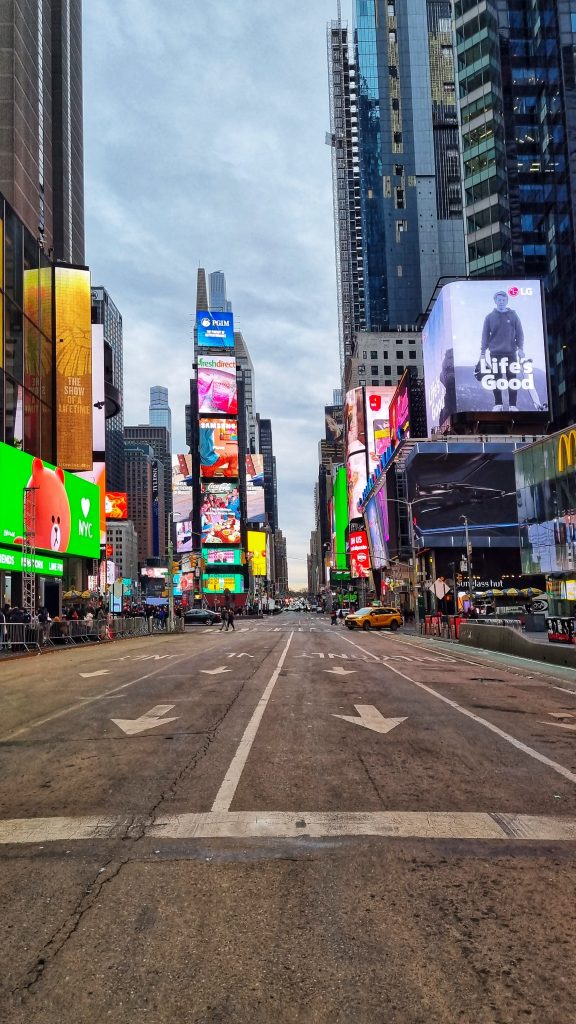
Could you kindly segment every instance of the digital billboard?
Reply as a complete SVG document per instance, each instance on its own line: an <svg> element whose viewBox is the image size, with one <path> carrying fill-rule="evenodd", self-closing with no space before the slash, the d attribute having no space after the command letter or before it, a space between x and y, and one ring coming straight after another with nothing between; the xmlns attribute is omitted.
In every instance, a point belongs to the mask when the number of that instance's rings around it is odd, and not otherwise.
<svg viewBox="0 0 576 1024"><path fill-rule="evenodd" d="M337 468L334 484L334 553L335 569L346 570L348 566L346 551L346 531L348 527L347 474L345 466Z"/></svg>
<svg viewBox="0 0 576 1024"><path fill-rule="evenodd" d="M246 459L246 482L247 504L247 521L252 522L265 523L264 465L264 458L262 454L247 454Z"/></svg>
<svg viewBox="0 0 576 1024"><path fill-rule="evenodd" d="M92 442L93 452L99 454L105 452L106 442L105 375L104 342L104 327L100 324L93 324L92 329L92 375L93 417L92 427L93 433Z"/></svg>
<svg viewBox="0 0 576 1024"><path fill-rule="evenodd" d="M167 567L143 567L141 570L141 576L148 579L163 579L167 576L169 571Z"/></svg>
<svg viewBox="0 0 576 1024"><path fill-rule="evenodd" d="M61 468L71 470L91 470L93 461L93 443L92 346L90 271L58 266L55 268L56 396L57 430L57 462ZM103 395L96 400L104 399Z"/></svg>
<svg viewBox="0 0 576 1024"><path fill-rule="evenodd" d="M358 504L361 499L367 482L366 459L366 453L363 451L351 454L348 458L346 466L347 474L348 502L348 512L349 520L357 519L362 516L358 509Z"/></svg>
<svg viewBox="0 0 576 1024"><path fill-rule="evenodd" d="M201 470L201 477L206 478L238 479L238 433L236 420L214 419L201 417L199 421L199 430L200 438L199 447Z"/></svg>
<svg viewBox="0 0 576 1024"><path fill-rule="evenodd" d="M222 594L226 591L235 594L244 594L244 580L242 574L230 575L219 575L211 574L203 574L203 588L206 593L213 593Z"/></svg>
<svg viewBox="0 0 576 1024"><path fill-rule="evenodd" d="M330 443L335 444L343 438L344 428L344 418L342 406L337 405L325 406L325 439Z"/></svg>
<svg viewBox="0 0 576 1024"><path fill-rule="evenodd" d="M241 540L240 527L240 494L238 486L234 483L214 481L202 484L201 511L202 544L212 545L239 544Z"/></svg>
<svg viewBox="0 0 576 1024"><path fill-rule="evenodd" d="M372 473L382 456L390 446L389 406L395 392L395 388L390 386L380 386L376 387L366 387L365 392L366 410L365 414L366 434L366 441L368 456L369 473Z"/></svg>
<svg viewBox="0 0 576 1024"><path fill-rule="evenodd" d="M265 577L267 574L267 560L266 556L267 540L267 535L265 531L248 531L247 536L247 547L250 557L249 561L252 567L252 575Z"/></svg>
<svg viewBox="0 0 576 1024"><path fill-rule="evenodd" d="M463 412L487 412L509 416L515 413L543 412L548 410L547 373L540 282L536 280L454 281L442 288L423 330L423 346L428 433L436 432L450 416Z"/></svg>
<svg viewBox="0 0 576 1024"><path fill-rule="evenodd" d="M124 492L105 492L105 511L107 519L116 520L128 520L128 495Z"/></svg>
<svg viewBox="0 0 576 1024"><path fill-rule="evenodd" d="M236 360L234 356L220 355L199 355L197 377L199 410L200 414L213 414L236 415L238 411L236 369Z"/></svg>
<svg viewBox="0 0 576 1024"><path fill-rule="evenodd" d="M243 550L239 547L231 548L207 548L202 548L202 556L206 566L212 567L215 566L242 566Z"/></svg>
<svg viewBox="0 0 576 1024"><path fill-rule="evenodd" d="M176 535L176 550L178 554L189 553L193 551L193 531L192 522L189 518L188 520L181 520L175 523Z"/></svg>
<svg viewBox="0 0 576 1024"><path fill-rule="evenodd" d="M35 487L35 545L37 549L93 558L100 558L100 492L97 485L71 474L0 442L0 478L4 483L0 512L0 541L16 546L22 547L24 528L24 488Z"/></svg>
<svg viewBox="0 0 576 1024"><path fill-rule="evenodd" d="M364 399L363 388L359 387L351 390L346 394L344 411L346 436L346 451L348 455L360 451L364 451L366 447L366 429L364 409Z"/></svg>
<svg viewBox="0 0 576 1024"><path fill-rule="evenodd" d="M20 572L31 569L34 574L59 577L63 576L64 562L49 555L42 555L36 554L32 557L23 555L22 551L0 547L0 571L9 572L15 571Z"/></svg>
<svg viewBox="0 0 576 1024"><path fill-rule="evenodd" d="M381 568L387 565L388 561L388 555L387 548L382 535L379 510L375 496L368 501L366 506L364 515L366 524L372 559L372 564L375 569Z"/></svg>
<svg viewBox="0 0 576 1024"><path fill-rule="evenodd" d="M229 312L220 312L200 311L197 314L197 341L198 347L224 348L234 349L234 331L233 314Z"/></svg>
<svg viewBox="0 0 576 1024"><path fill-rule="evenodd" d="M410 427L410 407L409 376L407 371L405 371L394 393L394 395L390 403L389 415L391 444L394 446L401 440L405 438L410 438L411 434Z"/></svg>
<svg viewBox="0 0 576 1024"><path fill-rule="evenodd" d="M349 538L350 572L352 578L367 578L370 573L370 559L366 532L364 530L351 532Z"/></svg>
<svg viewBox="0 0 576 1024"><path fill-rule="evenodd" d="M106 468L105 461L98 461L93 463L91 470L73 474L78 477L97 486L99 491L100 515L100 541L101 545L106 544ZM100 453L101 457L105 453Z"/></svg>
<svg viewBox="0 0 576 1024"><path fill-rule="evenodd" d="M171 463L172 469L172 495L173 519L175 523L192 519L191 518L193 500L192 495L192 456L188 454L173 454Z"/></svg>

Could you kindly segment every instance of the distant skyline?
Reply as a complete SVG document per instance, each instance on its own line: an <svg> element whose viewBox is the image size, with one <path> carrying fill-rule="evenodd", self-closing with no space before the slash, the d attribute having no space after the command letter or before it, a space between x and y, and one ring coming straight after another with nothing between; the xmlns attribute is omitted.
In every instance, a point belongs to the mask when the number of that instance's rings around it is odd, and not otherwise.
<svg viewBox="0 0 576 1024"><path fill-rule="evenodd" d="M330 152L323 139L329 127L325 24L337 16L334 0L298 1L285 9L270 5L268 0L236 0L234 6L167 0L160 12L153 0L128 0L120 7L111 0L93 0L84 6L85 156L86 256L95 285L105 285L123 315L125 422L145 422L151 385L169 387L174 451L186 451L184 415L193 350L196 268L224 272L237 328L243 333L254 361L257 411L271 419L278 470L279 526L286 535L291 586L305 586L310 532L314 524L313 489L318 470L318 442L324 431L324 410L339 382L339 373Z"/></svg>

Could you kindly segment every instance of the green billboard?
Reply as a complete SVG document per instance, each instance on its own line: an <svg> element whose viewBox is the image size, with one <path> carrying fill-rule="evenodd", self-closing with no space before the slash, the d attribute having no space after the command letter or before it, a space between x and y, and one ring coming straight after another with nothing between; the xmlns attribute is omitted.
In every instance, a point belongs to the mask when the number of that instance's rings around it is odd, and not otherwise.
<svg viewBox="0 0 576 1024"><path fill-rule="evenodd" d="M335 547L335 568L344 571L347 567L346 540L346 531L348 527L348 506L347 483L346 467L342 466L337 469L334 484L334 525Z"/></svg>
<svg viewBox="0 0 576 1024"><path fill-rule="evenodd" d="M28 570L31 565L33 573L42 575L59 577L63 576L64 564L62 560L48 555L36 555L32 557L24 556L21 551L0 547L0 570L7 572L16 571L20 572Z"/></svg>
<svg viewBox="0 0 576 1024"><path fill-rule="evenodd" d="M24 520L25 488L33 488L33 499L28 503L28 529L34 528L34 546L37 550L95 558L100 556L100 492L97 486L10 446L0 443L0 477L2 484L0 507L0 542L18 547L22 546L24 535Z"/></svg>

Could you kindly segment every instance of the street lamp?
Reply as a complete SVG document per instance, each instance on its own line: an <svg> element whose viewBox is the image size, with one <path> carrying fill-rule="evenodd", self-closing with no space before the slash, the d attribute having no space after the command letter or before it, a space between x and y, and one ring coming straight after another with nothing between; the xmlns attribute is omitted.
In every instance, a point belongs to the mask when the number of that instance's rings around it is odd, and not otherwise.
<svg viewBox="0 0 576 1024"><path fill-rule="evenodd" d="M468 518L465 516L460 516L460 519L464 522L465 534L466 554L468 573L468 585L470 597L470 608L472 608L473 601L472 580L472 572L471 547L469 538L468 523Z"/></svg>
<svg viewBox="0 0 576 1024"><path fill-rule="evenodd" d="M408 509L409 525L409 540L411 552L411 559L414 571L413 587L415 607L415 623L416 631L419 632L420 623L420 619L418 597L418 583L417 554L414 530L413 513L413 506L419 503L431 501L430 497L423 497L417 498L412 501L404 499L393 499L387 497L387 502L397 503L404 506Z"/></svg>

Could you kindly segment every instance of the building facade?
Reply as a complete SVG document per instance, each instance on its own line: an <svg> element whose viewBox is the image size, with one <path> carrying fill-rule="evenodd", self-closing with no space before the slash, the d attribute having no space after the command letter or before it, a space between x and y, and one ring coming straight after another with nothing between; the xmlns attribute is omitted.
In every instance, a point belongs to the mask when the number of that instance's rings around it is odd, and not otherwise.
<svg viewBox="0 0 576 1024"><path fill-rule="evenodd" d="M151 426L161 426L166 428L170 443L172 430L171 411L169 404L168 388L160 386L154 386L150 388L149 419Z"/></svg>
<svg viewBox="0 0 576 1024"><path fill-rule="evenodd" d="M127 440L125 448L126 468L126 488L131 519L137 534L138 561L143 566L148 559L157 557L154 548L154 524L153 520L154 490L154 465L156 461L152 447L144 442Z"/></svg>
<svg viewBox="0 0 576 1024"><path fill-rule="evenodd" d="M423 377L422 337L418 330L410 331L366 332L355 335L354 354L347 364L345 378L346 391L364 384L372 386L385 385L396 385L407 368L414 367L418 371L419 377Z"/></svg>
<svg viewBox="0 0 576 1024"><path fill-rule="evenodd" d="M576 156L574 141L576 130L576 3L572 0L536 0L529 4L521 0L484 0L480 3L456 0L455 17L468 271L471 277L542 278L545 294L553 421L560 427L573 422L576 403L576 349L573 343L576 326L576 297L573 285L576 268L575 224L574 219Z"/></svg>
<svg viewBox="0 0 576 1024"><path fill-rule="evenodd" d="M132 521L128 520L123 522L108 522L106 532L106 538L107 546L112 546L112 553L107 557L114 562L118 571L118 577L138 582L138 563L139 559L138 542L138 537Z"/></svg>
<svg viewBox="0 0 576 1024"><path fill-rule="evenodd" d="M105 451L107 489L111 491L125 492L126 488L126 479L124 445L123 378L123 331L122 316L105 288L99 286L91 288L92 322L103 326L106 417L106 428Z"/></svg>
<svg viewBox="0 0 576 1024"><path fill-rule="evenodd" d="M159 551L154 553L165 559L170 535L172 506L172 469L170 436L165 426L153 426L149 424L141 424L134 426L125 426L124 431L125 444L128 449L128 442L139 442L151 448L154 458L157 462L157 468L155 472L161 477L161 481L154 489L155 493L161 496L159 516ZM138 526L135 521L136 528L139 534Z"/></svg>
<svg viewBox="0 0 576 1024"><path fill-rule="evenodd" d="M30 232L55 259L82 265L84 261L84 197L82 76L82 0L2 0L0 7L0 25L2 44L2 101L0 119L0 188Z"/></svg>
<svg viewBox="0 0 576 1024"><path fill-rule="evenodd" d="M270 419L264 419L257 415L259 446L259 451L263 455L264 469L264 488L266 520L272 531L275 532L278 526L278 516L276 470L276 460L273 453L272 426Z"/></svg>

